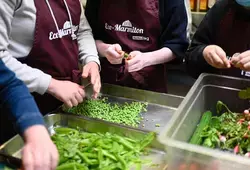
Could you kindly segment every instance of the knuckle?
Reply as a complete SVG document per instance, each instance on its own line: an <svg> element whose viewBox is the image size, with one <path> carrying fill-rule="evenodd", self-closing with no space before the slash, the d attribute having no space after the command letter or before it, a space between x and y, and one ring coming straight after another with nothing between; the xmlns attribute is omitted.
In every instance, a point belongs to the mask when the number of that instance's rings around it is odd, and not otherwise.
<svg viewBox="0 0 250 170"><path fill-rule="evenodd" d="M222 64L218 61L213 62L218 66L220 66Z"/></svg>
<svg viewBox="0 0 250 170"><path fill-rule="evenodd" d="M243 58L243 56L241 55L237 57L239 58L237 59L242 60Z"/></svg>

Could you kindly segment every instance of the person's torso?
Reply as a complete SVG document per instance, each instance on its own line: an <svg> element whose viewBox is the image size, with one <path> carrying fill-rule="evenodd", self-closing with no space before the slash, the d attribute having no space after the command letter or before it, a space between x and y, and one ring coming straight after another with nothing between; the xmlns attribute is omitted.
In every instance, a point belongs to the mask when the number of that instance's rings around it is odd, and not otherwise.
<svg viewBox="0 0 250 170"><path fill-rule="evenodd" d="M228 57L232 57L235 53L241 53L250 50L250 11L248 11L244 9L233 1L229 1L228 9L227 10L225 14L221 20L217 28L216 35L215 44L221 47L226 53ZM222 74L239 77L250 77L250 72L245 72L241 70L236 68L231 68L233 69L223 70L219 72Z"/></svg>
<svg viewBox="0 0 250 170"><path fill-rule="evenodd" d="M130 0L123 0L119 1L111 0L101 0L100 6L99 19L100 26L104 33L103 37L105 42L110 43L117 43L121 45L125 51L130 52L134 50L143 51L141 52L151 51L155 50L159 48L159 44L158 40L161 33L161 27L159 19L159 4L158 0L136 0L138 1Z"/></svg>

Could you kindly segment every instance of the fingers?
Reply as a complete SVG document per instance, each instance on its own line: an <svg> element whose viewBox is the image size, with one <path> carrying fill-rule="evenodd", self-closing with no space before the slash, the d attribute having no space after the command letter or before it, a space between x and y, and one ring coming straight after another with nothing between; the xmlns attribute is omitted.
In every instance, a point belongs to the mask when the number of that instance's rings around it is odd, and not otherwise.
<svg viewBox="0 0 250 170"><path fill-rule="evenodd" d="M86 66L84 67L83 68L82 77L85 78L87 78L89 76L89 72L91 68L91 67Z"/></svg>
<svg viewBox="0 0 250 170"><path fill-rule="evenodd" d="M113 44L115 45L111 45L107 50L106 53L106 57L108 61L112 64L121 64L122 62L123 57L124 53L123 51L122 53L122 49L120 45L118 44Z"/></svg>
<svg viewBox="0 0 250 170"><path fill-rule="evenodd" d="M230 68L231 64L230 66L230 61L227 59L226 54L221 48L217 48L216 51L217 54L223 62L223 67Z"/></svg>
<svg viewBox="0 0 250 170"><path fill-rule="evenodd" d="M50 169L52 170L56 169L58 163L59 155L56 147L53 143L53 145L51 149L51 153L50 160L51 164L50 165Z"/></svg>
<svg viewBox="0 0 250 170"><path fill-rule="evenodd" d="M27 147L24 147L22 153L23 157L22 155L22 163L25 170L35 170L32 164L33 159L32 158L32 154Z"/></svg>
<svg viewBox="0 0 250 170"><path fill-rule="evenodd" d="M126 61L127 65L130 66L131 66L140 62L140 60L139 60L135 57L130 60Z"/></svg>
<svg viewBox="0 0 250 170"><path fill-rule="evenodd" d="M83 97L79 92L75 94L75 98L77 101L77 106L78 104L83 102Z"/></svg>
<svg viewBox="0 0 250 170"><path fill-rule="evenodd" d="M106 57L108 61L112 64L121 64L122 63L123 55L120 54L114 51L110 51L108 52Z"/></svg>
<svg viewBox="0 0 250 170"><path fill-rule="evenodd" d="M83 99L85 97L85 93L83 89L85 87L80 86L80 87L78 91L78 92L81 96Z"/></svg>
<svg viewBox="0 0 250 170"><path fill-rule="evenodd" d="M65 107L72 108L73 106L73 105L70 99L65 102L63 103L67 106Z"/></svg>
<svg viewBox="0 0 250 170"><path fill-rule="evenodd" d="M33 150L33 155L35 162L35 170L49 170L50 168L50 162L51 164L50 155L50 151L48 150L45 150L41 151L36 151L34 152Z"/></svg>
<svg viewBox="0 0 250 170"><path fill-rule="evenodd" d="M118 51L118 54L121 50L122 52L122 49L120 45L118 44L114 44L114 47L117 53Z"/></svg>
<svg viewBox="0 0 250 170"><path fill-rule="evenodd" d="M97 73L98 72L93 72L93 74L91 76L91 83L93 86L93 98L97 98L100 91L101 85L99 72Z"/></svg>
<svg viewBox="0 0 250 170"><path fill-rule="evenodd" d="M250 69L250 50L247 51L240 54L238 53L234 54L234 57L233 55L231 63L237 68L239 68L245 71L249 71Z"/></svg>
<svg viewBox="0 0 250 170"><path fill-rule="evenodd" d="M248 52L246 52L241 54L237 57L236 58L235 60L236 62L235 66L242 69L244 68L244 64L245 66L250 60L250 53Z"/></svg>
<svg viewBox="0 0 250 170"><path fill-rule="evenodd" d="M23 153L22 159L23 163L23 166L25 170L50 170L51 164L50 152L46 151L47 152L40 151L40 152L37 150L33 148L33 149L28 146L24 148Z"/></svg>
<svg viewBox="0 0 250 170"><path fill-rule="evenodd" d="M212 54L212 61L215 66L215 67L220 68L224 68L224 63L222 59L214 52Z"/></svg>
<svg viewBox="0 0 250 170"><path fill-rule="evenodd" d="M141 67L140 68L139 64L135 64L135 65L130 66L132 67L128 67L128 72L134 72L139 71Z"/></svg>
<svg viewBox="0 0 250 170"><path fill-rule="evenodd" d="M218 46L213 45L209 45L211 46L208 46L204 49L203 54L205 59L208 63L214 67L219 68L230 68L231 66L230 61L226 58L226 54L223 49Z"/></svg>
<svg viewBox="0 0 250 170"><path fill-rule="evenodd" d="M231 64L236 65L236 64L239 60L238 55L239 57L240 53L236 53L232 56L231 63Z"/></svg>

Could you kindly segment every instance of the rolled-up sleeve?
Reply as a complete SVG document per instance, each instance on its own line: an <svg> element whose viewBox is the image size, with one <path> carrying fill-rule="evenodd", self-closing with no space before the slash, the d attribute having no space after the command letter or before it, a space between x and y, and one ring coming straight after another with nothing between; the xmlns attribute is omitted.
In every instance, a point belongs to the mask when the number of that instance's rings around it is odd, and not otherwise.
<svg viewBox="0 0 250 170"><path fill-rule="evenodd" d="M184 1L184 0L172 0L167 1L161 0L160 3L160 19L162 27L162 34L160 38L160 43L161 47L166 47L170 49L175 55L177 59L181 60L184 59L186 50L187 50L189 44L188 35L188 24L189 20L188 15L189 9Z"/></svg>

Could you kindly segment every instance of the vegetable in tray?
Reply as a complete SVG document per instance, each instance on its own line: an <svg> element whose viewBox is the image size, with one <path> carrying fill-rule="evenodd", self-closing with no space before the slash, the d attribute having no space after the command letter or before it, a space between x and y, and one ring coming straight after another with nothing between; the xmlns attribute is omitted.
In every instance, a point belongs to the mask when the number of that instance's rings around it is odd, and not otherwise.
<svg viewBox="0 0 250 170"><path fill-rule="evenodd" d="M100 133L93 133L83 132L75 129L60 127L55 129L55 134L51 137L57 148L59 152L60 157L59 164L56 170L75 170L73 169L82 170L129 170L131 166L135 166L136 170L140 170L142 165L150 162L146 160L142 160L140 156L146 153L145 148L153 141L156 136L156 134L152 132L145 136L142 140L119 136L119 135L108 133L104 134Z"/></svg>
<svg viewBox="0 0 250 170"><path fill-rule="evenodd" d="M226 151L233 152L234 154L243 155L250 157L250 115L248 110L245 110L244 113L235 113L230 110L225 104L218 100L216 107L217 113L218 116L212 116L212 112L208 111L204 113L198 126L196 130L191 138L190 143L216 149L220 149Z"/></svg>
<svg viewBox="0 0 250 170"><path fill-rule="evenodd" d="M139 113L146 111L147 103L137 102L126 103L122 104L116 103L110 103L108 102L108 98L102 98L97 100L91 99L86 100L82 103L75 107L68 109L64 109L64 111L75 114L80 115L88 116L94 118L105 120L110 122L117 123L134 127L138 127L139 124L142 119L141 114Z"/></svg>

